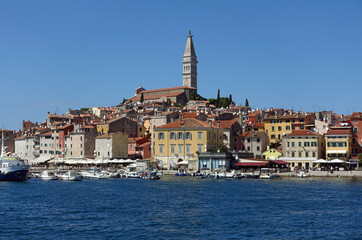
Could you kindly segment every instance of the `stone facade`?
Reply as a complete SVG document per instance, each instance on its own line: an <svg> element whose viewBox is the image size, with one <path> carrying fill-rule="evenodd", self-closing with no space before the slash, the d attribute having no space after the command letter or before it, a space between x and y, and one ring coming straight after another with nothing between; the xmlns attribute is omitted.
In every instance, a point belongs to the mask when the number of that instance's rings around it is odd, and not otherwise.
<svg viewBox="0 0 362 240"><path fill-rule="evenodd" d="M96 137L95 146L96 159L111 159L115 158L120 159L126 159L128 156L128 137L125 133L119 132L116 133L104 134L100 136Z"/></svg>

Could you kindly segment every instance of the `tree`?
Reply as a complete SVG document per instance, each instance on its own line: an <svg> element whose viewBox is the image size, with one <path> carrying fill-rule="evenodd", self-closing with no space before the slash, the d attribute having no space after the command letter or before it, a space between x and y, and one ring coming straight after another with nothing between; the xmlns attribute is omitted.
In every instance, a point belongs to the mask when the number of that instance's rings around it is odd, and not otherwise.
<svg viewBox="0 0 362 240"><path fill-rule="evenodd" d="M144 100L144 96L143 93L141 93L140 101L142 104Z"/></svg>
<svg viewBox="0 0 362 240"><path fill-rule="evenodd" d="M249 104L248 99L246 99L245 104L246 107L249 107Z"/></svg>
<svg viewBox="0 0 362 240"><path fill-rule="evenodd" d="M220 108L220 89L218 89L217 98L216 103L216 107L219 108Z"/></svg>
<svg viewBox="0 0 362 240"><path fill-rule="evenodd" d="M190 100L196 100L195 93L193 90L190 95Z"/></svg>

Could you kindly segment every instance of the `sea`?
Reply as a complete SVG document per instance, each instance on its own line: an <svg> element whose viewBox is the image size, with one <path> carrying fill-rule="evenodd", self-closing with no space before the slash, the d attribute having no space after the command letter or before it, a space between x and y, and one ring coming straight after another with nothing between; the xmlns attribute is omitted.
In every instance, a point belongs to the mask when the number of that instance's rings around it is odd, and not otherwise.
<svg viewBox="0 0 362 240"><path fill-rule="evenodd" d="M161 180L154 181L139 179L84 180L80 182L44 181L40 179L31 179L24 183L8 182L0 182L0 239L145 239L362 239L362 180L339 178L282 178L269 180L251 179L199 179L192 177L161 176Z"/></svg>

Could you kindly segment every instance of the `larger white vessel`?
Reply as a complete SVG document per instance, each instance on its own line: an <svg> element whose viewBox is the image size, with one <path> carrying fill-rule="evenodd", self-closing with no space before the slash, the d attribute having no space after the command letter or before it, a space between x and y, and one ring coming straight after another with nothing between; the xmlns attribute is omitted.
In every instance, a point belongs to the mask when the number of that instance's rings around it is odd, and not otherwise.
<svg viewBox="0 0 362 240"><path fill-rule="evenodd" d="M30 169L30 165L26 165L23 160L20 159L16 157L5 157L4 155L5 149L4 144L5 140L4 135L4 131L2 131L1 144L0 166L0 181L26 181L28 177L28 173Z"/></svg>

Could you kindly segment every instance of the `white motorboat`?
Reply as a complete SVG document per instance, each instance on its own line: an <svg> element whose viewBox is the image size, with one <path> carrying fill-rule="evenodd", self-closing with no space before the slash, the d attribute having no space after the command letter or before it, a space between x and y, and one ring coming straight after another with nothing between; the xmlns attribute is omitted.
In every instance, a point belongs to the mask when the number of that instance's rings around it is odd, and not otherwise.
<svg viewBox="0 0 362 240"><path fill-rule="evenodd" d="M298 174L298 178L306 178L307 176L304 171L300 171Z"/></svg>
<svg viewBox="0 0 362 240"><path fill-rule="evenodd" d="M261 171L259 178L262 179L275 179L273 178L277 177L277 175L271 172L270 172L269 168L262 168Z"/></svg>
<svg viewBox="0 0 362 240"><path fill-rule="evenodd" d="M60 176L60 180L61 179L65 181L81 181L82 179L82 177L77 171L71 170Z"/></svg>
<svg viewBox="0 0 362 240"><path fill-rule="evenodd" d="M54 175L54 174L47 171L43 171L39 176L42 180L58 180L58 177Z"/></svg>
<svg viewBox="0 0 362 240"><path fill-rule="evenodd" d="M221 179L226 177L226 174L224 173L216 173L215 176L216 179Z"/></svg>
<svg viewBox="0 0 362 240"><path fill-rule="evenodd" d="M126 173L127 178L139 178L142 176L137 172L130 172Z"/></svg>

